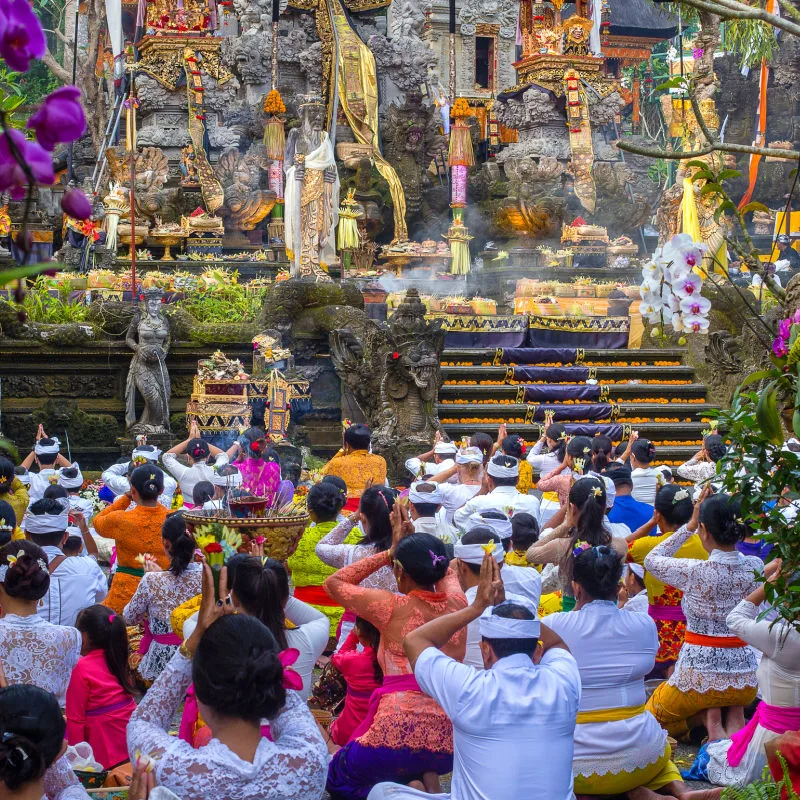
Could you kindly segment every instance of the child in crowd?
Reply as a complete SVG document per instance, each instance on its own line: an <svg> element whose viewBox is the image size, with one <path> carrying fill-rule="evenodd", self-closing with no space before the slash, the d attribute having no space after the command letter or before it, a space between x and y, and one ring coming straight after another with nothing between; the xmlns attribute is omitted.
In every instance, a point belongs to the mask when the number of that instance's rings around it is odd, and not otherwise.
<svg viewBox="0 0 800 800"><path fill-rule="evenodd" d="M632 497L640 502L653 505L659 484L659 474L657 469L651 465L655 456L655 447L649 439L639 438L638 431L632 431L625 451L619 460L624 462L629 459L632 472L633 486Z"/></svg>
<svg viewBox="0 0 800 800"><path fill-rule="evenodd" d="M511 549L505 555L505 564L525 567L529 566L526 555L528 548L538 541L540 531L537 520L530 514L523 512L519 512L511 517Z"/></svg>
<svg viewBox="0 0 800 800"><path fill-rule="evenodd" d="M82 637L82 655L72 673L66 695L67 740L72 745L88 741L96 759L106 770L128 761L126 730L131 715L135 709L133 679L128 665L129 649L125 619L105 606L95 605L83 610L77 617L76 626Z"/></svg>
<svg viewBox="0 0 800 800"><path fill-rule="evenodd" d="M192 507L184 505L184 510L193 510L196 508L201 508L208 502L213 501L215 493L215 487L209 480L202 480L195 484L192 494Z"/></svg>
<svg viewBox="0 0 800 800"><path fill-rule="evenodd" d="M79 536L69 535L61 547L61 549L64 555L70 557L81 557L83 550L83 539Z"/></svg>
<svg viewBox="0 0 800 800"><path fill-rule="evenodd" d="M317 544L338 525L338 518L347 498L338 485L330 482L323 481L310 488L307 497L307 505L310 523L305 530L296 550L287 560L295 589L294 594L295 598L309 604L326 615L330 621L330 635L334 636L339 625L344 609L330 598L322 587L323 581L337 570L321 562L315 551ZM344 540L346 544L357 544L361 539L361 532L355 527Z"/></svg>
<svg viewBox="0 0 800 800"><path fill-rule="evenodd" d="M383 673L377 659L377 652L380 641L380 634L376 627L362 617L357 617L354 627L338 652L332 655L331 660L333 664L343 675L347 684L347 692L344 708L341 714L334 722L331 729L331 738L336 745L344 746L366 716L372 692L383 684ZM359 652L358 645L364 648Z"/></svg>
<svg viewBox="0 0 800 800"><path fill-rule="evenodd" d="M225 464L215 469L211 481L213 489L213 497L202 504L203 511L207 513L219 511L227 508L228 502L229 490L242 487L242 476L238 468L230 464Z"/></svg>
<svg viewBox="0 0 800 800"><path fill-rule="evenodd" d="M505 424L501 428L502 438L497 439L501 450L504 453L518 459L519 463L519 477L516 486L517 491L523 494L528 494L532 488L533 484L533 469L530 463L525 459L526 447L524 440L517 434L505 435Z"/></svg>
<svg viewBox="0 0 800 800"><path fill-rule="evenodd" d="M620 608L637 613L648 614L649 605L647 591L645 584L645 570L641 564L629 563L625 568L622 585L620 588L618 604Z"/></svg>
<svg viewBox="0 0 800 800"><path fill-rule="evenodd" d="M13 510L17 521L21 520L29 504L29 497L28 490L20 479L12 462L7 458L0 456L0 501L8 503Z"/></svg>
<svg viewBox="0 0 800 800"><path fill-rule="evenodd" d="M343 503L346 504L347 500L347 491L348 493L347 485L343 479L336 475L325 475L320 482L323 483L330 483L338 489L343 498ZM347 518L341 510L337 516L337 524L343 521Z"/></svg>

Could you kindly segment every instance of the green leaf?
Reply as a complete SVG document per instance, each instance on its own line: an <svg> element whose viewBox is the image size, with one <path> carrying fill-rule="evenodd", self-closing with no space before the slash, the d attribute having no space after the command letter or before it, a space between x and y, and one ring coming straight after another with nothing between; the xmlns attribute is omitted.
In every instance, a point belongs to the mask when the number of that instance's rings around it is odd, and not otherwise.
<svg viewBox="0 0 800 800"><path fill-rule="evenodd" d="M773 381L761 395L756 410L756 419L761 432L770 443L777 445L783 444L783 434L780 415L777 408L777 392L775 383Z"/></svg>
<svg viewBox="0 0 800 800"><path fill-rule="evenodd" d="M740 177L742 173L737 170L729 169L723 169L718 176L718 180L721 181L727 180Z"/></svg>
<svg viewBox="0 0 800 800"><path fill-rule="evenodd" d="M0 451L5 451L12 460L17 461L19 460L19 455L17 449L13 443L9 440L4 437L0 437Z"/></svg>
<svg viewBox="0 0 800 800"><path fill-rule="evenodd" d="M55 265L52 263L42 263L38 264L14 267L4 270L0 270L0 287L5 286L14 281L26 278L40 273L44 271L53 269Z"/></svg>
<svg viewBox="0 0 800 800"><path fill-rule="evenodd" d="M720 194L724 191L722 186L718 183L714 182L708 182L701 188L700 193L702 197L709 194L716 193Z"/></svg>
<svg viewBox="0 0 800 800"><path fill-rule="evenodd" d="M709 168L707 163L701 160L695 159L687 162L687 167L702 170L708 171Z"/></svg>
<svg viewBox="0 0 800 800"><path fill-rule="evenodd" d="M657 92L676 88L686 88L688 83L685 77L681 76L676 76L655 87Z"/></svg>

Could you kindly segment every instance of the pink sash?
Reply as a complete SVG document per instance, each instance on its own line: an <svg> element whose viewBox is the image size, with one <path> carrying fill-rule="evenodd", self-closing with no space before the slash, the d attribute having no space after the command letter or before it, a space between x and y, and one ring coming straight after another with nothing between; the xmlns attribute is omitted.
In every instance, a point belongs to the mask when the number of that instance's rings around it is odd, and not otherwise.
<svg viewBox="0 0 800 800"><path fill-rule="evenodd" d="M413 674L394 676L385 676L383 685L373 690L366 715L358 727L351 735L349 741L352 741L365 734L370 728L377 713L381 698L385 695L407 691L423 692Z"/></svg>
<svg viewBox="0 0 800 800"><path fill-rule="evenodd" d="M162 645L175 646L180 646L184 640L181 637L173 633L159 634L153 634L150 628L149 620L146 619L143 624L144 632L141 639L138 652L142 655L146 654L149 650L152 643L155 642Z"/></svg>
<svg viewBox="0 0 800 800"><path fill-rule="evenodd" d="M648 606L648 613L651 618L655 620L663 620L680 621L685 622L686 618L681 606L657 606L652 604Z"/></svg>
<svg viewBox="0 0 800 800"><path fill-rule="evenodd" d="M735 768L740 764L755 733L756 728L760 726L774 733L781 734L800 729L800 707L783 707L770 705L762 701L757 707L754 715L746 726L731 737L731 744L727 754L727 759L730 766Z"/></svg>

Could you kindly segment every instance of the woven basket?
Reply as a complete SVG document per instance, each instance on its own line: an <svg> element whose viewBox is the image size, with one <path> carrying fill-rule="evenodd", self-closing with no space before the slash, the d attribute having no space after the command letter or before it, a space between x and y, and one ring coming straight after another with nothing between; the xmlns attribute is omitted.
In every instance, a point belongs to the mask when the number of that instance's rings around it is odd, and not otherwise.
<svg viewBox="0 0 800 800"><path fill-rule="evenodd" d="M315 720L324 730L329 731L333 721L333 715L331 712L324 709L312 708L310 710Z"/></svg>
<svg viewBox="0 0 800 800"><path fill-rule="evenodd" d="M207 516L200 514L184 513L184 521L193 528L213 523L218 523L241 534L245 543L260 536L264 537L264 550L266 555L280 561L284 561L293 554L309 521L308 513L289 517L254 518L244 519L233 517Z"/></svg>
<svg viewBox="0 0 800 800"><path fill-rule="evenodd" d="M607 298L610 294L617 287L613 284L602 284L595 286L596 296L599 298Z"/></svg>
<svg viewBox="0 0 800 800"><path fill-rule="evenodd" d="M108 771L95 772L91 771L74 770L75 774L85 789L98 789L102 787L108 775Z"/></svg>
<svg viewBox="0 0 800 800"><path fill-rule="evenodd" d="M553 294L557 297L571 297L575 296L575 287L570 284L563 284L559 283L555 285Z"/></svg>

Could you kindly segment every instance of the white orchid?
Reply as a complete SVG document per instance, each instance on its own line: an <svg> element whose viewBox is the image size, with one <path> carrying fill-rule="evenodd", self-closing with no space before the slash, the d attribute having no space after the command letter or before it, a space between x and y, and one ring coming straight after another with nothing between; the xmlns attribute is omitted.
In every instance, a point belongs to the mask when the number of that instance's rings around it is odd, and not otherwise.
<svg viewBox="0 0 800 800"><path fill-rule="evenodd" d="M707 317L696 315L689 315L683 317L684 330L687 332L697 333L704 332L709 328L710 323Z"/></svg>
<svg viewBox="0 0 800 800"><path fill-rule="evenodd" d="M672 284L672 289L675 294L682 299L700 296L703 281L701 276L691 273Z"/></svg>
<svg viewBox="0 0 800 800"><path fill-rule="evenodd" d="M694 295L685 299L680 302L680 309L685 314L695 316L706 316L710 310L711 306L711 301L700 295Z"/></svg>

